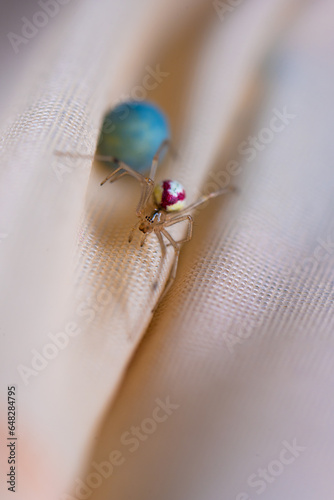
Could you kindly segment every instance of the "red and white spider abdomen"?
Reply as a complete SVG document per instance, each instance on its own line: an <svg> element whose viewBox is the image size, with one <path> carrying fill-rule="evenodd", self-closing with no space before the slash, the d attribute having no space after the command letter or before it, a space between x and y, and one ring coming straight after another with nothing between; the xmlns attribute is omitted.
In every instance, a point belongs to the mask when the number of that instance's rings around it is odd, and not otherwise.
<svg viewBox="0 0 334 500"><path fill-rule="evenodd" d="M169 212L181 210L185 205L185 201L186 195L185 191L183 187L178 181L169 180L165 180L156 184L154 191L154 197L158 207L163 209Z"/></svg>

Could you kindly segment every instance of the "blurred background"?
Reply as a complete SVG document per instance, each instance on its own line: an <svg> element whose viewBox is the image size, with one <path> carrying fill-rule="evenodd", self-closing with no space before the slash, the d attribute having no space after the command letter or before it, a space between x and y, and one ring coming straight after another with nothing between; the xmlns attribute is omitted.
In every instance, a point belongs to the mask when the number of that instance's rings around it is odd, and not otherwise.
<svg viewBox="0 0 334 500"><path fill-rule="evenodd" d="M1 499L13 498L5 479L8 469L7 386L16 386L17 448L16 498L20 500L140 499L144 498L208 500L301 499L334 498L331 464L334 456L333 422L333 221L334 155L331 131L333 112L334 5L328 0L195 0L191 1L119 0L14 0L1 3L1 83L0 96L1 154L0 208L1 320ZM54 151L94 154L104 115L110 108L129 99L147 100L161 107L169 121L177 159L165 157L157 177L177 179L185 185L189 201L225 186L237 186L237 194L219 198L194 214L194 237L183 247L176 283L152 316L159 294L152 295L152 285L158 277L160 294L172 263L172 252L159 276L159 246L152 238L143 249L127 241L139 192L131 178L100 190L99 184L110 170L94 161L57 158Z"/></svg>

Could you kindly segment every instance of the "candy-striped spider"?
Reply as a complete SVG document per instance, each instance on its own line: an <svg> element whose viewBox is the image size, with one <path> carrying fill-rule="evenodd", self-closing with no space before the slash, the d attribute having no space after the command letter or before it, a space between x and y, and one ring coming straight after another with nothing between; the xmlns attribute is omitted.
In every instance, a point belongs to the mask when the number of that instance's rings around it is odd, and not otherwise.
<svg viewBox="0 0 334 500"><path fill-rule="evenodd" d="M155 177L160 154L163 148L168 145L168 141L164 141L154 156L148 178L125 164L112 157L104 156L96 156L97 160L113 162L117 165L116 169L101 182L101 186L108 182L114 182L124 176L127 175L133 176L141 185L141 196L136 210L136 214L139 219L137 223L132 229L129 236L129 242L131 242L133 237L134 231L137 229L143 233L141 240L141 246L143 246L148 235L154 233L158 240L160 245L162 257L160 263L160 269L162 268L166 254L166 244L165 240L167 240L167 246L171 245L174 250L174 261L166 284L163 292L159 300L167 293L175 280L181 244L190 240L192 236L193 222L192 216L185 213L190 211L211 199L233 190L233 188L225 188L218 190L200 198L200 199L186 207L185 204L186 193L183 187L179 182L172 180L165 180L155 184ZM168 231L169 227L184 221L187 221L187 231L185 237L180 240L176 241ZM156 281L153 286L155 290L159 282Z"/></svg>
<svg viewBox="0 0 334 500"><path fill-rule="evenodd" d="M128 242L132 241L134 231L138 229L142 233L141 246L143 246L148 235L154 233L159 242L162 256L160 263L160 271L166 257L166 247L170 245L174 248L174 261L165 287L159 301L168 291L175 280L181 244L190 240L192 236L193 220L192 216L186 213L203 204L208 200L229 192L235 188L229 187L218 190L200 198L200 199L186 207L185 202L186 195L183 187L179 182L172 180L166 180L155 184L155 176L161 151L168 145L170 141L164 141L153 158L148 178L112 156L95 155L94 160L116 164L116 169L101 182L101 186L108 182L114 182L127 175L134 177L141 184L141 195L136 210L136 214L139 219L137 223L131 230ZM169 227L184 221L188 222L186 236L177 242L168 231ZM90 159L93 157L86 155L56 152L61 156L69 156L75 158L83 158ZM153 289L157 288L158 282L154 281Z"/></svg>

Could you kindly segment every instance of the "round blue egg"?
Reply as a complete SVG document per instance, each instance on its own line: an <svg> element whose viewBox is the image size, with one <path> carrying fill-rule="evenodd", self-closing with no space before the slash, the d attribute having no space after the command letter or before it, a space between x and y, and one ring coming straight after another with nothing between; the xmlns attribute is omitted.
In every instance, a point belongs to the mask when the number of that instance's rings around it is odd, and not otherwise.
<svg viewBox="0 0 334 500"><path fill-rule="evenodd" d="M163 113L159 108L148 102L125 102L112 109L105 117L100 136L98 148L98 153L102 155L112 156L125 163L137 171L143 171L148 170L152 162L153 157L164 140L169 139L170 134L168 121Z"/></svg>

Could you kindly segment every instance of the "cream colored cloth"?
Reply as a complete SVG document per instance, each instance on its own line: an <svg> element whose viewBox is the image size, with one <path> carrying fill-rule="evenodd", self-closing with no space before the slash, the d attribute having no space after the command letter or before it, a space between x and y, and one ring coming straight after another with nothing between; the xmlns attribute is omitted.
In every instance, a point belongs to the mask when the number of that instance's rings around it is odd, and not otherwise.
<svg viewBox="0 0 334 500"><path fill-rule="evenodd" d="M333 497L332 368L333 285L332 202L333 187L331 126L333 72L331 68L333 7L328 0L308 5L284 0L214 3L142 2L80 1L63 7L54 23L46 28L32 52L28 71L13 97L16 109L3 121L1 191L2 330L4 339L2 401L6 401L7 385L17 384L18 474L16 499L115 498L249 499L258 498L328 499ZM158 175L178 178L186 186L190 201L224 183L238 185L239 193L216 200L195 214L194 239L183 248L176 284L152 318L151 311L167 279L172 253L159 279L159 290L151 294L160 259L159 247L154 238L142 249L126 240L135 218L134 209L139 187L128 179L102 189L98 186L106 171L88 161L58 158L55 150L94 154L102 113L143 82L148 65L168 73L149 97L161 103L171 120L180 160L165 163ZM124 433L133 434L133 426L152 426L152 415L161 415L169 397L173 405L169 417L143 436L134 452L124 442ZM108 478L96 470L117 449L123 457ZM248 136L261 138L246 154ZM6 449L2 454L2 470L6 470ZM3 498L13 498L3 485ZM221 20L224 5L230 7Z"/></svg>

